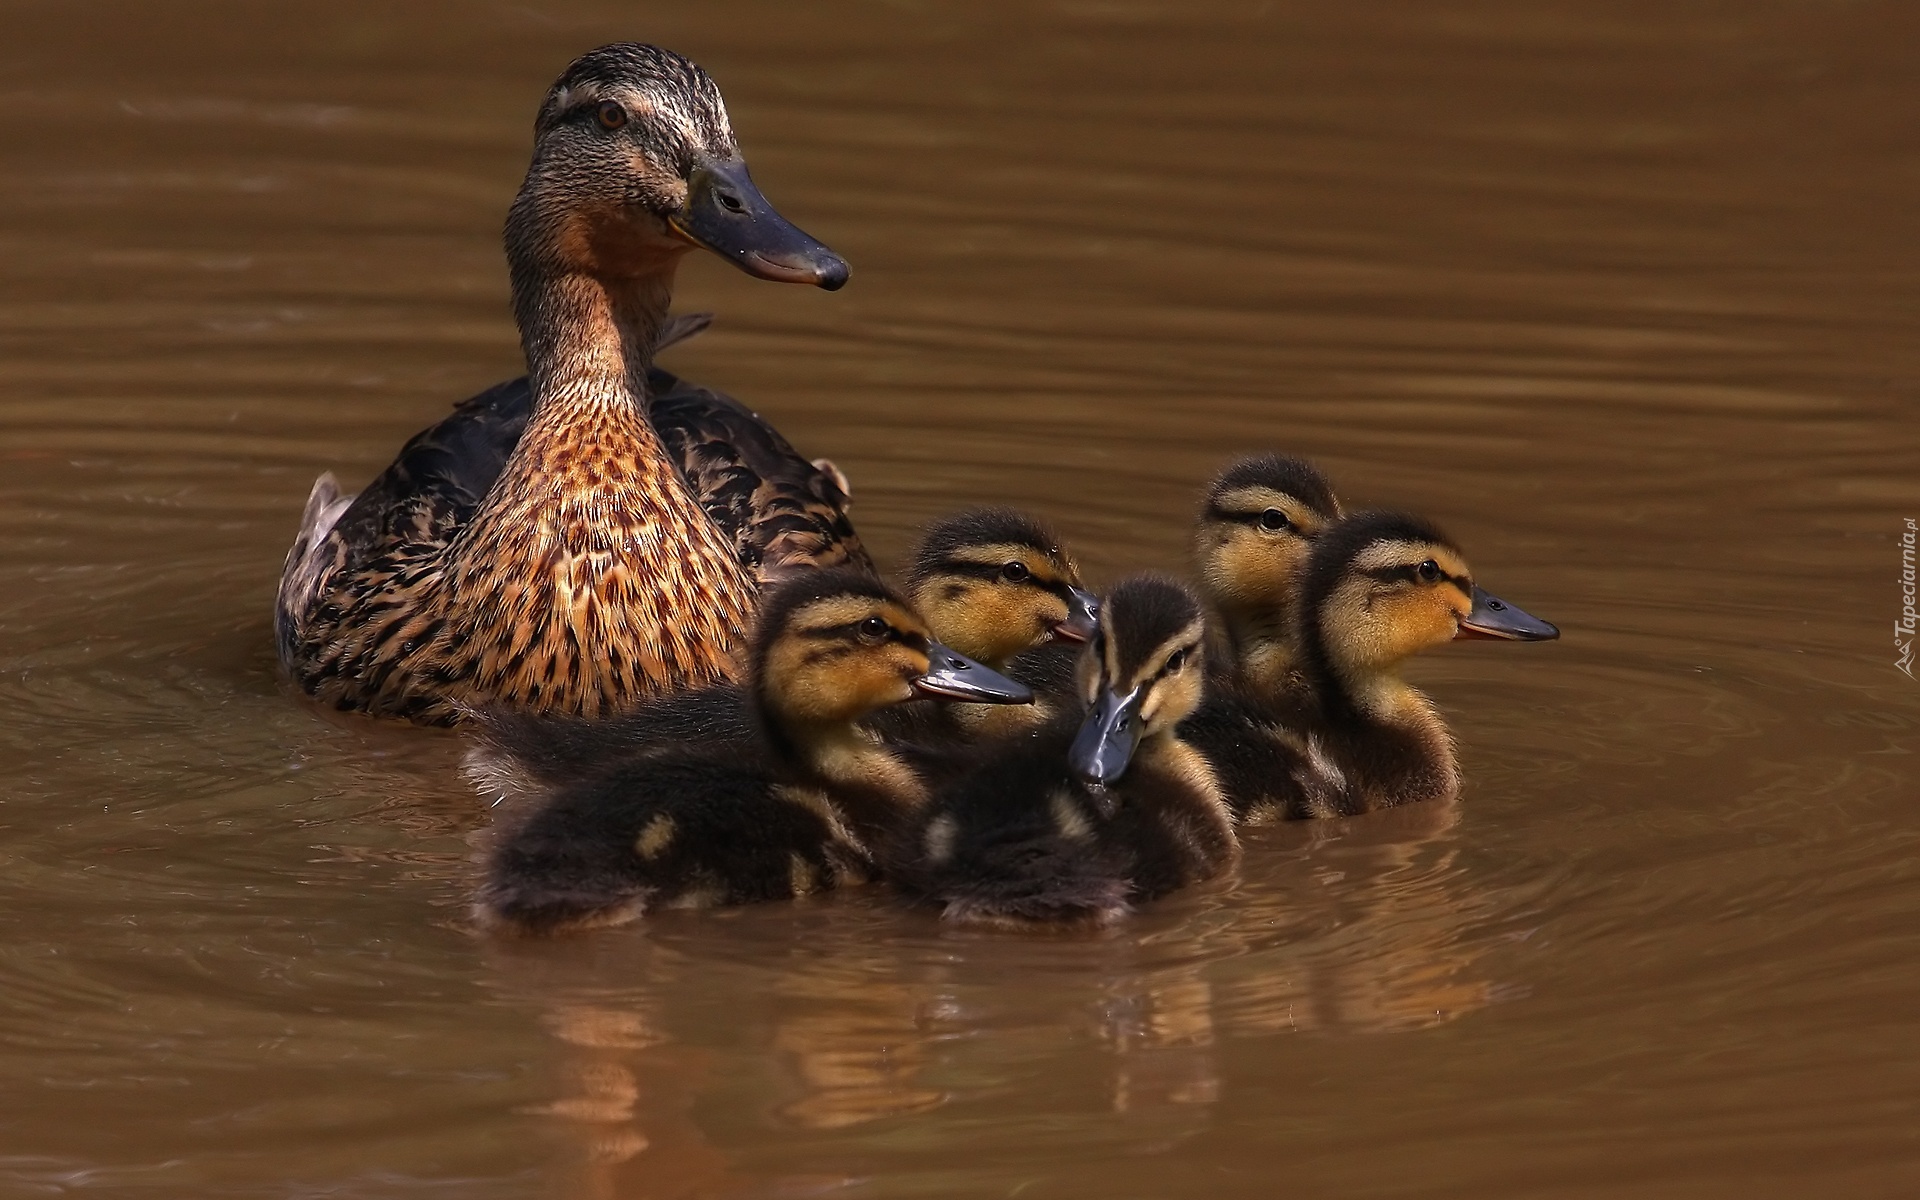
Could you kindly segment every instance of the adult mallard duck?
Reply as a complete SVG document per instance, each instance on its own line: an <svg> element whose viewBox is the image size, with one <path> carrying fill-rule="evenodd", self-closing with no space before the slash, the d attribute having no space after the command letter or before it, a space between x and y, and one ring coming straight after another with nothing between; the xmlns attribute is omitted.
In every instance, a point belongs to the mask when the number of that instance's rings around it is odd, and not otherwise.
<svg viewBox="0 0 1920 1200"><path fill-rule="evenodd" d="M710 249L757 277L836 289L848 278L845 261L776 214L750 181L715 83L686 58L652 46L619 43L582 56L554 84L537 114L533 160L507 221L505 243L529 377L479 395L409 442L393 465L356 497L342 494L330 475L317 481L281 581L275 627L281 661L303 692L339 708L445 724L466 704L583 715L623 709L646 697L730 678L761 579L795 566L867 561L844 516L845 494L836 471L803 460L777 433L736 402L650 369L664 333L676 265L692 247Z"/></svg>

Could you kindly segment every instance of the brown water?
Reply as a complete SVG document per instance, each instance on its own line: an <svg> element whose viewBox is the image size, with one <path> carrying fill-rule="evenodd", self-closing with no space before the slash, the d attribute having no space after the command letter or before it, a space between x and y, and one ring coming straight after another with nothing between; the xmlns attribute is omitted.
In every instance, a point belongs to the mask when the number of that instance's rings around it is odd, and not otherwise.
<svg viewBox="0 0 1920 1200"><path fill-rule="evenodd" d="M928 4L265 5L12 5L0 69L0 627L0 1194L272 1197L1884 1196L1920 1188L1920 846L1915 815L1920 687L1894 668L1902 522L1920 514L1917 9L1839 0ZM329 467L358 484L452 400L519 370L496 237L542 89L572 54L622 36L679 47L715 73L767 194L854 263L853 285L835 296L754 282L709 259L683 271L682 306L722 315L672 366L748 399L854 478L862 530L890 557L928 515L983 498L1032 505L1067 531L1094 575L1179 562L1197 487L1226 456L1261 447L1314 454L1352 498L1420 509L1452 528L1492 587L1566 628L1556 646L1460 646L1417 669L1454 720L1470 782L1460 806L1260 832L1235 877L1161 903L1106 939L958 935L865 893L530 946L491 945L460 928L470 836L488 817L454 776L455 738L315 714L278 685L269 650L269 599L310 479Z"/></svg>

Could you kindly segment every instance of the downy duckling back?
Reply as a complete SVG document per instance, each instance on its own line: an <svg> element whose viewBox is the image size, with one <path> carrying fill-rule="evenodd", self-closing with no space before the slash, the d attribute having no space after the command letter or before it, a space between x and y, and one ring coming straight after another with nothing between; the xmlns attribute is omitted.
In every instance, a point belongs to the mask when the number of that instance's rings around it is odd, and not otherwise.
<svg viewBox="0 0 1920 1200"><path fill-rule="evenodd" d="M1177 727L1199 702L1204 684L1204 621L1198 601L1181 583L1149 574L1118 583L1102 603L1098 630L1079 660L1081 711L952 782L907 826L909 836L897 843L891 876L908 895L940 906L949 921L1009 925L1111 923L1137 904L1217 873L1238 851L1230 816L1206 761L1178 738Z"/></svg>
<svg viewBox="0 0 1920 1200"><path fill-rule="evenodd" d="M858 720L878 708L930 693L971 701L1023 702L1028 690L937 644L903 597L867 573L841 569L795 577L767 598L752 642L746 700L754 719L750 735L682 745L640 757L617 755L605 772L544 797L529 816L506 830L490 852L476 916L486 926L533 933L622 922L661 907L690 908L788 898L872 876L874 842L899 827L924 800L924 787L912 768L859 728Z"/></svg>

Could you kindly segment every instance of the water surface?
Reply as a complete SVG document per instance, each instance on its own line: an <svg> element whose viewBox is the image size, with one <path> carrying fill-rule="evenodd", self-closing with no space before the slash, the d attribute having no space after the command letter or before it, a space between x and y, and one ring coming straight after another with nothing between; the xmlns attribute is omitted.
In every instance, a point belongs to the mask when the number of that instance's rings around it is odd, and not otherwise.
<svg viewBox="0 0 1920 1200"><path fill-rule="evenodd" d="M0 1017L0 1194L478 1197L1397 1195L1499 1197L1905 1195L1920 1182L1920 881L1913 810L1920 688L1894 668L1902 522L1920 515L1913 395L1920 380L1916 11L1892 2L1117 3L257 6L178 0L169 6L16 4L0 69ZM1357 501L1417 508L1455 532L1488 585L1567 630L1553 646L1461 645L1415 668L1458 732L1469 785L1460 805L1258 832L1236 875L1161 903L1107 938L958 934L862 893L530 946L473 938L461 918L484 808L456 779L456 738L313 712L278 683L268 642L273 584L312 477L329 468L355 486L452 401L519 370L497 237L543 88L573 54L617 37L661 41L712 70L768 196L853 261L854 283L835 295L756 283L709 259L683 269L680 306L721 315L671 366L747 399L853 477L862 532L890 560L928 516L982 499L1029 505L1060 525L1095 578L1180 562L1198 489L1225 458L1255 448L1312 454Z"/></svg>

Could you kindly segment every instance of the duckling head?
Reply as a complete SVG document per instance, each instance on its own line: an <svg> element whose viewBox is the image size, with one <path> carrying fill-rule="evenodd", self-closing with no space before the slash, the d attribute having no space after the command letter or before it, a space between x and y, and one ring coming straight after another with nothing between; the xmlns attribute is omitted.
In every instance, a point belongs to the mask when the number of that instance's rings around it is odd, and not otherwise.
<svg viewBox="0 0 1920 1200"><path fill-rule="evenodd" d="M1081 587L1077 565L1051 530L1030 516L1005 508L977 508L956 513L927 528L907 574L913 602L944 642L966 655L998 668L1021 651L1051 641L1086 642L1094 630L1100 601Z"/></svg>
<svg viewBox="0 0 1920 1200"><path fill-rule="evenodd" d="M780 729L845 727L878 708L921 696L989 703L1030 703L1031 690L940 644L904 597L883 582L860 570L816 571L794 577L764 599L750 652L753 693L761 712Z"/></svg>
<svg viewBox="0 0 1920 1200"><path fill-rule="evenodd" d="M1210 487L1195 528L1194 558L1204 591L1227 623L1229 636L1238 648L1258 639L1262 629L1280 637L1298 577L1314 538L1342 516L1341 508L1327 480L1312 464L1302 459L1270 453L1236 461L1218 475Z"/></svg>
<svg viewBox="0 0 1920 1200"><path fill-rule="evenodd" d="M763 197L748 174L718 88L702 69L677 53L649 45L617 42L577 58L551 87L536 117L534 154L526 179L509 215L506 240L516 276L581 273L608 280L666 274L691 247L706 248L759 278L838 289L849 277L846 261L784 219Z"/></svg>
<svg viewBox="0 0 1920 1200"><path fill-rule="evenodd" d="M1384 718L1396 702L1397 667L1411 655L1459 637L1532 641L1557 639L1559 629L1492 595L1476 584L1466 558L1455 543L1430 522L1401 513L1369 512L1348 517L1325 532L1314 545L1300 583L1302 635L1307 654L1344 685L1346 692L1362 708Z"/></svg>
<svg viewBox="0 0 1920 1200"><path fill-rule="evenodd" d="M1123 776L1141 743L1166 736L1199 705L1203 690L1204 619L1198 599L1185 585L1167 577L1149 574L1131 577L1115 585L1102 602L1097 631L1081 659L1079 683L1089 711L1069 750L1069 765L1089 785L1112 785Z"/></svg>

